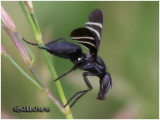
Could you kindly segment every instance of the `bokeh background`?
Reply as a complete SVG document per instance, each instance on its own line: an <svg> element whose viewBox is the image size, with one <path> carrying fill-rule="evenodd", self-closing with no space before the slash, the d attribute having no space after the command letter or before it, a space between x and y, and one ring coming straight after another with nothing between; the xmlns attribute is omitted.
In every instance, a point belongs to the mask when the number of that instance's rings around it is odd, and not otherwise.
<svg viewBox="0 0 160 120"><path fill-rule="evenodd" d="M159 2L140 2L137 1L133 2L33 2L35 11L43 36L45 43L57 38L64 37L69 41L71 41L70 34L73 30L79 27L83 27L85 22L88 20L88 16L92 10L99 8L103 11L104 17L104 21L100 49L98 54L102 57L106 64L108 70L112 77L113 82L113 86L108 95L104 101L99 101L96 99L99 88L99 79L96 77L89 77L94 89L83 97L73 106L72 111L74 118L122 118L147 118L154 119L159 117L159 91L158 70L159 63L158 59L159 31L158 27L159 25ZM1 85L2 89L1 93L2 115L3 118L66 118L49 99L36 88L11 64L2 56L1 71L2 78ZM17 29L23 37L32 42L36 42L32 31L18 2L2 2L2 4L14 21ZM67 100L76 92L87 88L83 80L82 73L84 71L77 70L60 80L65 93ZM29 46L36 58L34 65L43 82L49 87L54 95L59 99L56 88L52 80L41 53L37 47ZM1 42L11 56L25 71L33 77L8 35L2 29L1 36ZM51 112L47 113L14 113L12 110L14 106L51 107ZM58 75L60 75L72 67L73 64L68 60L63 59L51 56ZM89 52L84 48L83 48L84 52Z"/></svg>

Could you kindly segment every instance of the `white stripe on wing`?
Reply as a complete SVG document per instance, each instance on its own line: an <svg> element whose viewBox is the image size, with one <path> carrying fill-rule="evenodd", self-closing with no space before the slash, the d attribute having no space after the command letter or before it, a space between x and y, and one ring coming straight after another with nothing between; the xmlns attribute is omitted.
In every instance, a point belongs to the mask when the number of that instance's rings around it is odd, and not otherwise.
<svg viewBox="0 0 160 120"><path fill-rule="evenodd" d="M80 41L76 40L80 43L84 43L90 45L94 47L97 47L92 43L84 41Z"/></svg>
<svg viewBox="0 0 160 120"><path fill-rule="evenodd" d="M101 23L91 22L86 22L86 25L94 25L99 26L102 30L102 24Z"/></svg>
<svg viewBox="0 0 160 120"><path fill-rule="evenodd" d="M82 37L71 37L71 39L87 39L94 40L94 38L93 37L89 37L86 36Z"/></svg>
<svg viewBox="0 0 160 120"><path fill-rule="evenodd" d="M87 28L92 31L96 34L99 40L100 40L100 35L98 31L88 26L85 28Z"/></svg>

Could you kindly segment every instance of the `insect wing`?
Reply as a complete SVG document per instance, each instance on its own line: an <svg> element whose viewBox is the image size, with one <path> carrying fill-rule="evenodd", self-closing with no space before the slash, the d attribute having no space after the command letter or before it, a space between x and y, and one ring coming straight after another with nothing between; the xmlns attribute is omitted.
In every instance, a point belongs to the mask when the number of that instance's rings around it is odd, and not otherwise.
<svg viewBox="0 0 160 120"><path fill-rule="evenodd" d="M87 29L88 29L94 34L95 38L96 45L97 51L98 51L100 43L102 29L103 23L103 15L101 11L102 10L97 9L93 11L92 11L90 15L88 17L89 21L88 22L87 21L85 25Z"/></svg>
<svg viewBox="0 0 160 120"><path fill-rule="evenodd" d="M72 31L71 35L71 39L76 41L84 46L85 48L89 49L90 53L97 53L96 44L95 38L93 34L89 29L85 28L79 28L77 29L73 31Z"/></svg>

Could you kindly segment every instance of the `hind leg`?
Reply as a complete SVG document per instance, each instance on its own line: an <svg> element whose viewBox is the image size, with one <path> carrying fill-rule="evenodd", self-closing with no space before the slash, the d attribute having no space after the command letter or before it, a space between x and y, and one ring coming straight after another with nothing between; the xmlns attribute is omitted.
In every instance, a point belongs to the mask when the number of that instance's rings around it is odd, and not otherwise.
<svg viewBox="0 0 160 120"><path fill-rule="evenodd" d="M60 38L55 40L54 40L47 43L46 45L49 45L56 42L60 40L67 41L65 38Z"/></svg>
<svg viewBox="0 0 160 120"><path fill-rule="evenodd" d="M32 43L28 41L23 38L22 39L23 41L27 43L35 46L37 46L39 47L38 48L42 49L46 49L46 50L50 48L44 47L42 47L38 46L38 44L36 43ZM56 42L60 40L67 41L65 38L60 38L49 42L46 44L44 45L49 45Z"/></svg>
<svg viewBox="0 0 160 120"><path fill-rule="evenodd" d="M63 40L64 41L68 41L64 38L60 38L49 42L45 44L45 46L53 44L58 41ZM45 47L39 47L37 48L49 50L51 48ZM32 42L32 44L33 44L33 43Z"/></svg>

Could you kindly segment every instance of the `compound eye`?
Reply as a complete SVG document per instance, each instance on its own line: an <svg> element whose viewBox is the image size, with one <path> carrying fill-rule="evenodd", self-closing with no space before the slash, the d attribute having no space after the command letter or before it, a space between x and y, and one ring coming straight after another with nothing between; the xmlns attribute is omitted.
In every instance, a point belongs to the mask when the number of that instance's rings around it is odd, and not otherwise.
<svg viewBox="0 0 160 120"><path fill-rule="evenodd" d="M109 90L110 86L112 86L111 78L109 73L106 73L106 74L103 79L102 84L102 88L103 92L107 93Z"/></svg>

